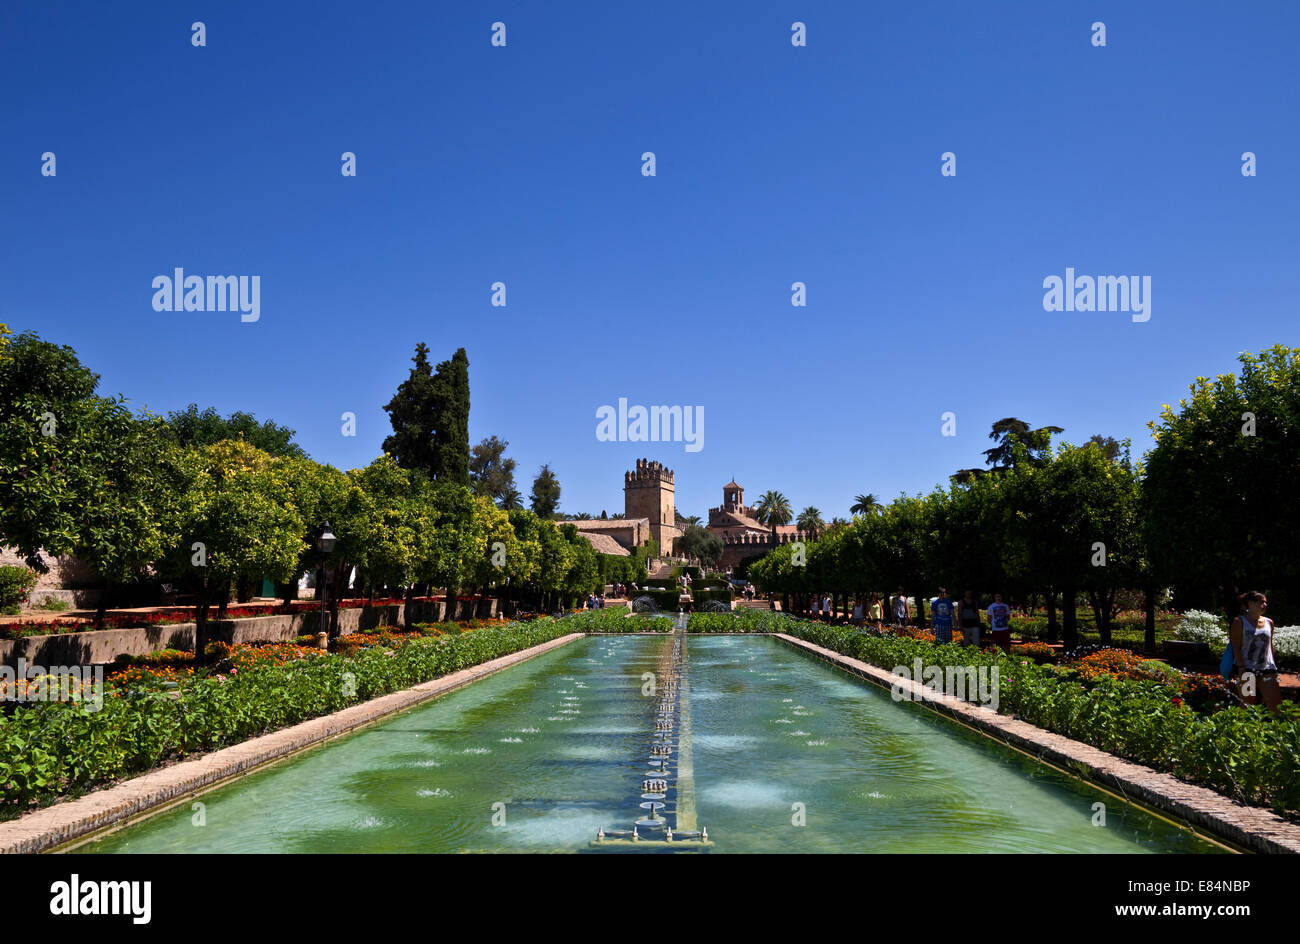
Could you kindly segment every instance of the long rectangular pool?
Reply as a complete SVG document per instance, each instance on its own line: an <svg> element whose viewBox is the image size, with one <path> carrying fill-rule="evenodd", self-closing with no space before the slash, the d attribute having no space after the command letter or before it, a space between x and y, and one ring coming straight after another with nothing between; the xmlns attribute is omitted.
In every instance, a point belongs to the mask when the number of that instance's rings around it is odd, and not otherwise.
<svg viewBox="0 0 1300 944"><path fill-rule="evenodd" d="M629 831L648 816L680 831L707 828L710 853L1218 852L1222 848L1178 826L932 713L765 636L608 636L583 638L384 721L227 784L190 802L85 844L74 851L99 853L444 852L560 852L673 848L619 841L593 845L598 829ZM665 838L659 825L638 828L638 838ZM666 786L646 788L646 780L657 776Z"/></svg>

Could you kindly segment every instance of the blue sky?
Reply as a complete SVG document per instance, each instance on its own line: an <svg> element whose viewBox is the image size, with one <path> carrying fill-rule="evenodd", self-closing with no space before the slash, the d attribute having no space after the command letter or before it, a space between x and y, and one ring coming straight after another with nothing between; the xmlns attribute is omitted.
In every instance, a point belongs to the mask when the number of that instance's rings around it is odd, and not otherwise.
<svg viewBox="0 0 1300 944"><path fill-rule="evenodd" d="M0 150L0 321L74 347L110 392L161 413L195 402L289 424L314 458L348 468L368 463L389 431L386 404L422 339L439 361L464 345L471 361L471 441L494 434L509 441L524 494L543 461L559 474L565 510L622 510L622 472L643 455L676 468L678 508L702 516L734 475L751 499L771 487L829 517L846 514L855 493L925 492L959 468L980 464L990 423L1005 415L1063 427L1070 442L1101 432L1149 448L1148 422L1196 377L1234 370L1238 351L1298 343L1294 301L1300 210L1296 3L838 3L802 1L734 4L476 3L6 3L0 16L3 146ZM154 312L152 279L178 267L190 274L261 276L261 320L247 325L231 312ZM1151 276L1151 320L1138 324L1123 312L1044 312L1042 280L1070 266L1082 274ZM618 401L704 407L704 446L597 442L595 410ZM490 284L507 283L507 308L490 307ZM792 309L790 284L807 283L808 307ZM790 46L793 21L807 23L808 46ZM340 175L341 152L356 152L357 177ZM1258 177L1241 176L1242 152L1257 153ZM944 411L957 414L957 437L939 435ZM957 154L957 176L940 176L942 152ZM657 177L641 176L642 152L656 152ZM342 412L357 413L357 436L341 436ZM1090 24L1105 22L1107 47L1092 47ZM194 20L206 23L207 47L189 43ZM43 152L56 153L57 177L40 175ZM505 48L489 44L495 20L508 28Z"/></svg>

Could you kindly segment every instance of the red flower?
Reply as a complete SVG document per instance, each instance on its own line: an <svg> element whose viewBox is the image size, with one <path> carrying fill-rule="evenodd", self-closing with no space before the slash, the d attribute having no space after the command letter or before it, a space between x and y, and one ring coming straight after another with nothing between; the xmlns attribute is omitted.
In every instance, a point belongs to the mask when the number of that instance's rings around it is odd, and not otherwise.
<svg viewBox="0 0 1300 944"><path fill-rule="evenodd" d="M1177 696L1171 697L1171 703L1175 706L1183 706L1183 700Z"/></svg>

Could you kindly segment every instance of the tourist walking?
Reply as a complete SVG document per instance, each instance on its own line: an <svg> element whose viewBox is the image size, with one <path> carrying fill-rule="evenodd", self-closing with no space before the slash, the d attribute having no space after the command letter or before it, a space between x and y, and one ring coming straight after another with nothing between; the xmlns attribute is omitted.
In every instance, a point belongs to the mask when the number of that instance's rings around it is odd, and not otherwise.
<svg viewBox="0 0 1300 944"><path fill-rule="evenodd" d="M832 597L828 594L823 597L822 604L823 612L827 621L833 620L834 608Z"/></svg>
<svg viewBox="0 0 1300 944"><path fill-rule="evenodd" d="M858 627L863 626L864 616L864 606L861 596L856 596L854 602L851 619L851 624Z"/></svg>
<svg viewBox="0 0 1300 944"><path fill-rule="evenodd" d="M951 643L955 611L954 602L948 598L946 589L941 587L937 598L931 601L931 607L934 626L934 632L937 642L943 644Z"/></svg>
<svg viewBox="0 0 1300 944"><path fill-rule="evenodd" d="M869 618L875 625L878 631L883 631L883 624L884 614L882 597L878 594L872 594L869 603L868 612Z"/></svg>
<svg viewBox="0 0 1300 944"><path fill-rule="evenodd" d="M894 617L896 629L901 629L906 627L908 620L909 612L907 599L901 586L892 600L892 609Z"/></svg>
<svg viewBox="0 0 1300 944"><path fill-rule="evenodd" d="M972 591L966 590L958 606L958 615L959 625L963 634L963 645L973 645L978 647L980 642L981 620L981 613Z"/></svg>
<svg viewBox="0 0 1300 944"><path fill-rule="evenodd" d="M1003 600L1002 593L995 593L994 602L988 609L992 641L1006 653L1010 654L1010 608Z"/></svg>
<svg viewBox="0 0 1300 944"><path fill-rule="evenodd" d="M1243 700L1250 704L1258 704L1262 701L1272 712L1280 706L1281 694L1273 642L1274 621L1262 615L1268 604L1265 595L1257 590L1241 594L1242 614L1234 620L1230 628L1229 636L1239 676L1240 689Z"/></svg>

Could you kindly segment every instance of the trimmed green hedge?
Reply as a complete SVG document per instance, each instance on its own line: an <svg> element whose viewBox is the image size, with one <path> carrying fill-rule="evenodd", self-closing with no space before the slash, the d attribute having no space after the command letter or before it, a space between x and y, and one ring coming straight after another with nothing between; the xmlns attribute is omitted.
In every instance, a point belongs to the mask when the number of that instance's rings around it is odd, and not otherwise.
<svg viewBox="0 0 1300 944"><path fill-rule="evenodd" d="M392 649L364 649L352 657L330 654L287 663L256 666L231 676L193 678L171 693L138 688L105 697L100 711L83 702L56 701L23 705L0 715L0 817L8 818L31 806L47 804L60 797L152 769L166 761L203 751L213 751L277 729L323 715L582 630L571 616L560 620L546 618L437 639L416 639Z"/></svg>
<svg viewBox="0 0 1300 944"><path fill-rule="evenodd" d="M1104 679L1089 684L1051 667L993 652L979 652L959 646L928 643L905 637L878 636L855 629L799 620L777 612L744 610L733 614L694 614L687 628L693 632L782 632L888 670L922 661L923 666L996 666L999 670L999 712L1207 787L1248 804L1268 806L1279 812L1300 812L1300 706L1285 701L1277 715L1260 706L1230 707L1205 715L1173 700L1173 690L1164 683Z"/></svg>
<svg viewBox="0 0 1300 944"><path fill-rule="evenodd" d="M673 628L673 620L665 616L629 615L626 606L613 609L599 609L585 611L566 617L564 622L570 627L570 631L596 633L625 633L670 632Z"/></svg>

